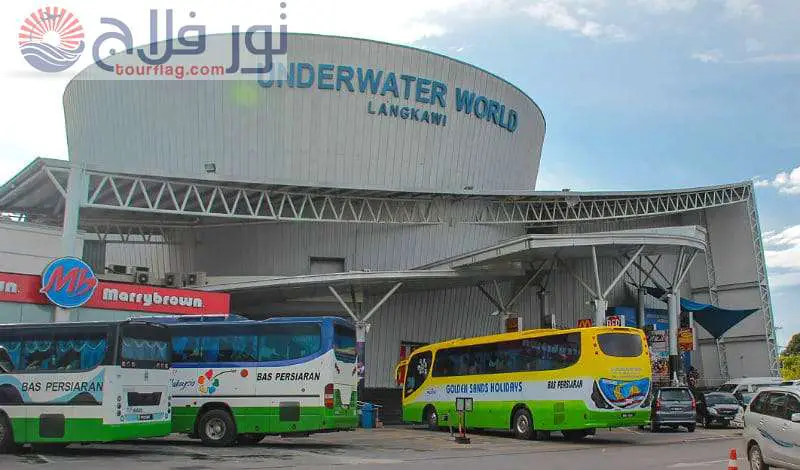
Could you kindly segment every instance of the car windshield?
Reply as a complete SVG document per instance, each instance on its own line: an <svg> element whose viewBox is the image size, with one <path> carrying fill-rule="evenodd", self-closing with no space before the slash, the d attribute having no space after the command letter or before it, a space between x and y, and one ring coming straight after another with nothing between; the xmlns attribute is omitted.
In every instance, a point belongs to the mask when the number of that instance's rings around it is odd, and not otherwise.
<svg viewBox="0 0 800 470"><path fill-rule="evenodd" d="M661 391L660 398L665 401L691 401L691 392L687 389L662 389Z"/></svg>
<svg viewBox="0 0 800 470"><path fill-rule="evenodd" d="M707 394L706 397L706 401L708 405L738 405L738 401L736 399L733 395L725 394Z"/></svg>
<svg viewBox="0 0 800 470"><path fill-rule="evenodd" d="M720 386L718 390L722 392L730 393L734 392L737 386L736 384L727 384Z"/></svg>

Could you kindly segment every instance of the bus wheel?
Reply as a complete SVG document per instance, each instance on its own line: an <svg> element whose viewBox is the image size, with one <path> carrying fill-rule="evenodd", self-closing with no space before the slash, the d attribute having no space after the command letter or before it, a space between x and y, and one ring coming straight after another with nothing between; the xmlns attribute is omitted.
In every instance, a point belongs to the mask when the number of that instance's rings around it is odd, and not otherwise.
<svg viewBox="0 0 800 470"><path fill-rule="evenodd" d="M237 439L237 443L243 445L253 445L258 443L266 437L266 433L247 433L245 434L239 434Z"/></svg>
<svg viewBox="0 0 800 470"><path fill-rule="evenodd" d="M439 431L438 418L438 414L434 406L430 406L427 411L425 420L429 430L434 431Z"/></svg>
<svg viewBox="0 0 800 470"><path fill-rule="evenodd" d="M524 408L519 408L514 414L512 421L513 432L516 438L528 440L532 438L533 434L533 421L530 412Z"/></svg>
<svg viewBox="0 0 800 470"><path fill-rule="evenodd" d="M230 413L225 410L219 409L213 409L204 413L201 417L198 424L198 431L200 438L205 445L217 447L223 447L232 445L235 441L237 437L234 421Z"/></svg>
<svg viewBox="0 0 800 470"><path fill-rule="evenodd" d="M13 432L10 420L2 413L0 413L0 454L13 452L16 447L13 437Z"/></svg>

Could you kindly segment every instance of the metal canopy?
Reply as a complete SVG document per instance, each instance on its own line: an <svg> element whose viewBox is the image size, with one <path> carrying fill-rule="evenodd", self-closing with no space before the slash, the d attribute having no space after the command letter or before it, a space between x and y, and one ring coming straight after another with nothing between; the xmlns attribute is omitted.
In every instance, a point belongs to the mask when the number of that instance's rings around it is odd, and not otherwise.
<svg viewBox="0 0 800 470"><path fill-rule="evenodd" d="M492 246L439 261L416 268L420 270L447 269L459 270L466 269L478 269L491 266L496 268L505 265L555 258L562 259L591 257L593 248L597 256L615 257L628 251L635 252L640 246L644 247L640 254L644 255L678 253L682 247L705 251L706 243L706 231L698 226L686 226L593 233L546 235L537 234L520 237Z"/></svg>
<svg viewBox="0 0 800 470"><path fill-rule="evenodd" d="M622 192L525 192L517 194L459 194L400 192L361 189L214 181L214 174L205 180L152 175L134 175L94 168L76 169L86 174L82 179L79 228L100 235L104 233L157 233L168 228L188 228L222 224L278 221L413 224L469 223L474 224L521 224L562 223L642 217L678 213L749 201L753 183L747 182L719 186L669 191ZM52 225L61 225L68 177L71 167L68 161L38 158L0 188L0 211L24 214L25 220Z"/></svg>

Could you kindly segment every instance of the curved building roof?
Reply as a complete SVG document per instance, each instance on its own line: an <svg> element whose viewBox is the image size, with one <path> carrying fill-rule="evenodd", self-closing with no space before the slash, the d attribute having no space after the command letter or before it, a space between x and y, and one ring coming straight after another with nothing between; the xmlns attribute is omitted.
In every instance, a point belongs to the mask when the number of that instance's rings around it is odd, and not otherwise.
<svg viewBox="0 0 800 470"><path fill-rule="evenodd" d="M488 194L534 190L545 131L545 118L536 103L516 86L480 68L428 51L369 40L306 34L289 34L286 62L275 62L283 81L255 75L204 79L188 75L181 79L166 79L145 68L137 54L119 53L103 60L113 71L91 65L70 82L63 95L70 159L109 171L188 178L317 187L414 192ZM206 36L206 52L190 60L223 65L231 63L231 34ZM192 62L184 56L173 56L167 65L186 60L186 71ZM133 79L128 73L150 73L145 79ZM213 175L206 171L208 163L214 163Z"/></svg>

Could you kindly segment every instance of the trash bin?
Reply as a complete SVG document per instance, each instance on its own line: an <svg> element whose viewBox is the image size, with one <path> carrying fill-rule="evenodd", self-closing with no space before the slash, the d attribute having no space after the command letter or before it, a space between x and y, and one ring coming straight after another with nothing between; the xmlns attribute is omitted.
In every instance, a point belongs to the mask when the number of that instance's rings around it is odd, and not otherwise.
<svg viewBox="0 0 800 470"><path fill-rule="evenodd" d="M370 429L375 427L375 415L374 413L375 409L373 403L363 403L361 410L361 427L363 428Z"/></svg>

